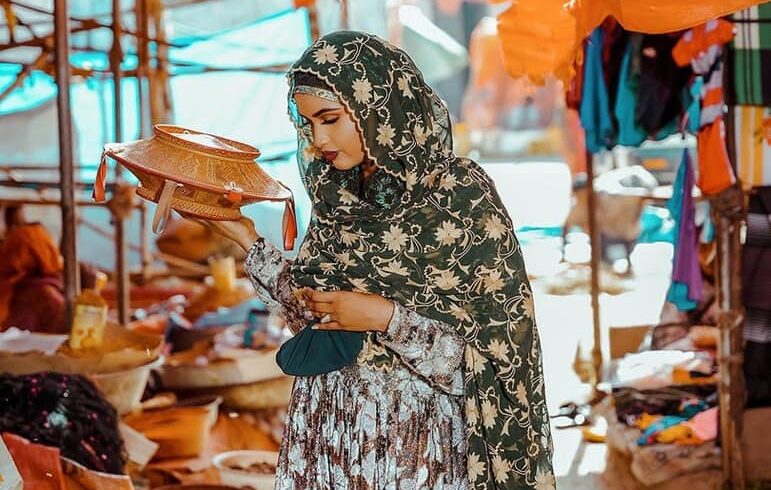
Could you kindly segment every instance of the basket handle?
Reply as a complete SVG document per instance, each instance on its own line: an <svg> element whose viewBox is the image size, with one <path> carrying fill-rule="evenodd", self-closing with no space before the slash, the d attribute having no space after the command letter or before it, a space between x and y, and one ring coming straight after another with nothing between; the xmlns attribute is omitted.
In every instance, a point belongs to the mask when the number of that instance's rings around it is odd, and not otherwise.
<svg viewBox="0 0 771 490"><path fill-rule="evenodd" d="M293 196L285 200L285 208L283 218L283 228L284 250L287 251L293 250L298 231L297 228L297 221L294 201Z"/></svg>
<svg viewBox="0 0 771 490"><path fill-rule="evenodd" d="M152 229L154 233L159 234L163 232L168 222L170 215L172 202L175 190L183 185L176 182L165 179L164 183L155 212L152 224Z"/></svg>
<svg viewBox="0 0 771 490"><path fill-rule="evenodd" d="M108 151L106 148L102 154L97 172L92 195L92 199L96 202L105 202L105 193L107 170L107 159Z"/></svg>

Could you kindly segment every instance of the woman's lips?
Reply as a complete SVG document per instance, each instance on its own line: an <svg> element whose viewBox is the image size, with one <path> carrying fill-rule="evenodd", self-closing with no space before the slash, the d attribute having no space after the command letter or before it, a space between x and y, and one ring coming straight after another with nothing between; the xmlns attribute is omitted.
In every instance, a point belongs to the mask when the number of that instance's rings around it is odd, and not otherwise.
<svg viewBox="0 0 771 490"><path fill-rule="evenodd" d="M339 153L338 151L326 151L321 153L324 159L331 162L335 160L337 157Z"/></svg>

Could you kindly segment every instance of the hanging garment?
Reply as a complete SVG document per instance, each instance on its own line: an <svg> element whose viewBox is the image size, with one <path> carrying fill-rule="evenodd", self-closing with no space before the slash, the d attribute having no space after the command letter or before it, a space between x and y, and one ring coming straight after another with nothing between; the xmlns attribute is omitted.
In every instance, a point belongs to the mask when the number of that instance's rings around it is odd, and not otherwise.
<svg viewBox="0 0 771 490"><path fill-rule="evenodd" d="M668 301L676 305L680 311L689 311L695 309L702 297L702 279L698 262L697 237L695 225L695 208L692 195L694 182L694 174L688 150L684 150L682 159L673 188L673 195L668 204L669 211L676 224L676 229L674 249L672 281L667 297Z"/></svg>
<svg viewBox="0 0 771 490"><path fill-rule="evenodd" d="M704 127L697 135L697 144L699 172L698 186L705 195L716 195L735 183L735 176L728 155L725 142L725 130L722 117L718 117L715 122Z"/></svg>
<svg viewBox="0 0 771 490"><path fill-rule="evenodd" d="M666 35L647 35L642 38L641 44L639 97L636 114L636 122L646 133L659 139L673 133L676 129L677 122L683 110L683 101L686 89L691 73L690 69L677 66L672 57L672 48L679 41L677 37Z"/></svg>
<svg viewBox="0 0 771 490"><path fill-rule="evenodd" d="M614 113L618 126L618 143L625 146L639 146L646 138L645 132L636 123L636 112L639 84L639 76L632 73L632 60L635 47L639 47L640 35L633 35L631 40L627 44L623 57L618 78L618 86L614 109Z"/></svg>
<svg viewBox="0 0 771 490"><path fill-rule="evenodd" d="M733 14L733 18L736 22L736 36L729 47L730 74L727 97L729 104L736 105L742 105L771 106L771 3L767 2Z"/></svg>
<svg viewBox="0 0 771 490"><path fill-rule="evenodd" d="M608 93L609 104L610 108L615 106L621 73L621 65L623 61L623 57L629 43L629 35L617 21L610 16L602 23L601 27L604 32L602 55L603 74Z"/></svg>
<svg viewBox="0 0 771 490"><path fill-rule="evenodd" d="M737 176L746 190L755 187L771 185L771 143L765 134L767 124L771 124L771 108L747 106L737 106L732 108L734 116L734 127Z"/></svg>
<svg viewBox="0 0 771 490"><path fill-rule="evenodd" d="M722 61L723 45L733 39L733 23L722 19L713 19L684 33L672 51L673 58L679 66L691 66L694 73L701 75L704 80L701 93L696 94L701 101L700 122L701 127L714 122L722 113L724 99L723 94L723 65Z"/></svg>
<svg viewBox="0 0 771 490"><path fill-rule="evenodd" d="M586 47L586 57L584 65L583 89L580 110L581 121L586 134L586 147L592 153L597 153L614 145L614 132L613 123L610 117L610 110L608 94L603 73L602 58L604 31L600 27L592 32Z"/></svg>

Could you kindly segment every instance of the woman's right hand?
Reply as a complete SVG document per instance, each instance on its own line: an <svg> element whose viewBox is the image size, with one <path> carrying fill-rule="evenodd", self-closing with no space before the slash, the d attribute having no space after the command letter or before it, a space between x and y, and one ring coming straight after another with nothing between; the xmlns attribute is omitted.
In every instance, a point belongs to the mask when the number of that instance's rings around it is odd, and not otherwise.
<svg viewBox="0 0 771 490"><path fill-rule="evenodd" d="M182 213L180 213L183 218L197 222L214 232L227 238L237 243L243 250L248 251L254 243L260 236L257 232L253 222L248 217L243 217L237 221L208 220Z"/></svg>

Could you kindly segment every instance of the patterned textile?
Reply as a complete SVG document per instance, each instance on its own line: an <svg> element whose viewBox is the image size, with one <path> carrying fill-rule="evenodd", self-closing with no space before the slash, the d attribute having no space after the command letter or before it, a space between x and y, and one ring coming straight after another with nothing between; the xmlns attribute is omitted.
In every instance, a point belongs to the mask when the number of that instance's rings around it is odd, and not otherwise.
<svg viewBox="0 0 771 490"><path fill-rule="evenodd" d="M769 284L771 284L771 187L760 187L750 194L747 219L746 238L743 249L742 286L743 300L746 311L746 319L744 327L745 350L744 355L744 368L747 390L748 406L771 406L771 323L771 295L769 295Z"/></svg>
<svg viewBox="0 0 771 490"><path fill-rule="evenodd" d="M378 38L364 33L338 31L317 40L289 70L290 87L297 72L314 74L334 90L361 130L366 156L379 167L372 178L380 196L390 189L391 200L380 205L357 195L350 186L356 173L336 170L309 150L312 146L312 131L300 116L290 94L290 114L298 127L300 169L313 203L313 218L292 269L293 278L301 285L330 290L343 289L380 294L424 316L453 325L465 341L465 410L468 451L468 475L475 488L553 488L552 450L538 334L535 326L533 300L519 244L513 233L513 226L489 177L475 162L453 155L449 112L405 53ZM377 371L392 372L396 356L370 333L358 361Z"/></svg>
<svg viewBox="0 0 771 490"><path fill-rule="evenodd" d="M734 105L744 105L771 106L771 3L767 2L736 13L732 17L736 24L737 34L730 46L730 55L731 73L726 96L729 104Z"/></svg>
<svg viewBox="0 0 771 490"><path fill-rule="evenodd" d="M764 121L771 121L771 108L747 106L736 106L732 108L734 116L734 125L737 174L745 190L754 187L771 185L771 144L765 134Z"/></svg>
<svg viewBox="0 0 771 490"><path fill-rule="evenodd" d="M467 478L464 409L463 351L466 344L450 325L423 317L397 304L386 333L377 335L380 342L397 355L392 370L386 371L373 369L365 363L356 363L341 370L321 375L296 378L279 458L276 489L283 490L389 488L430 488L444 490L464 490L468 488ZM292 293L294 284L289 276L290 264L283 259L279 250L260 239L251 249L247 259L246 270L261 299L293 327L303 324L301 308Z"/></svg>

